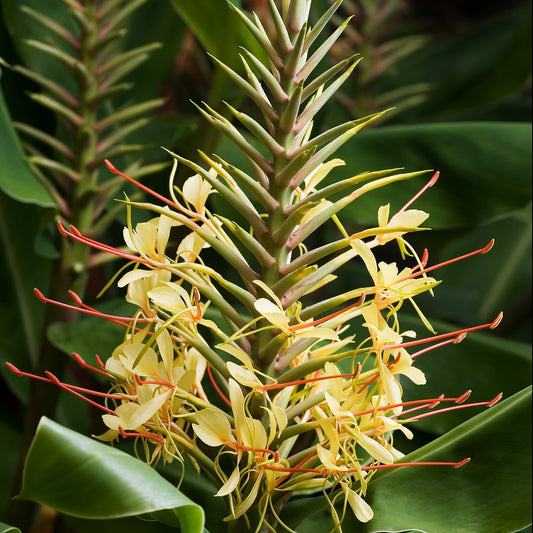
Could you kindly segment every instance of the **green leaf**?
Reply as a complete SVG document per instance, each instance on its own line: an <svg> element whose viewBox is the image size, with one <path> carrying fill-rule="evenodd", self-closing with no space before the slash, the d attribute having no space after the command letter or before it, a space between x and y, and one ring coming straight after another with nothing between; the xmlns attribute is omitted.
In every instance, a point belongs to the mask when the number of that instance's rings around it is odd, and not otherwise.
<svg viewBox="0 0 533 533"><path fill-rule="evenodd" d="M233 10L228 6L226 1L214 2L210 0L173 0L172 3L189 28L193 31L203 46L207 51L232 68L236 68L243 71L238 52L239 46L243 46L258 57L265 58L264 54L245 26ZM232 2L239 7L241 2Z"/></svg>
<svg viewBox="0 0 533 533"><path fill-rule="evenodd" d="M21 533L19 529L8 525L2 522L0 522L0 533Z"/></svg>
<svg viewBox="0 0 533 533"><path fill-rule="evenodd" d="M369 533L418 531L426 533L497 533L517 531L530 523L531 505L531 389L528 388L472 419L420 449L402 458L402 462L443 461L457 461L470 456L471 462L459 469L442 466L406 467L381 471L369 484L366 498L374 510L374 518L366 524L357 523L349 509L343 525L344 531ZM287 524L294 526L304 519L298 526L298 533L310 533L331 529L332 522L322 498L311 497L289 504L283 511ZM312 508L321 510L311 515Z"/></svg>
<svg viewBox="0 0 533 533"><path fill-rule="evenodd" d="M432 168L440 171L440 177L436 184L417 201L414 207L430 212L429 226L435 229L463 227L487 222L492 219L519 209L527 205L531 197L531 126L524 123L459 123L388 127L370 131L366 129L337 151L336 156L346 161L346 167L353 173L389 168L404 167L409 171ZM390 185L381 191L363 196L354 203L353 208L344 212L341 219L360 224L376 224L378 207L398 198L391 207L391 212L398 208L421 188L425 181L414 181Z"/></svg>
<svg viewBox="0 0 533 533"><path fill-rule="evenodd" d="M464 30L448 37L434 39L396 64L393 75L379 88L383 91L397 87L398 79L405 85L420 83L430 83L431 89L428 100L404 115L411 121L444 120L473 120L483 111L505 103L510 97L524 90L531 75L531 3L526 2L519 7L492 18L483 20L474 25L467 26Z"/></svg>
<svg viewBox="0 0 533 533"><path fill-rule="evenodd" d="M0 166L0 189L11 197L21 202L32 203L46 207L54 207L54 203L45 189L35 177L31 171L13 126L1 91L0 92L0 140L0 160L2 163Z"/></svg>
<svg viewBox="0 0 533 533"><path fill-rule="evenodd" d="M139 517L132 517L110 520L86 520L65 515L65 521L75 528L76 533L115 533L119 532L138 533L176 533L176 528L162 523L155 520L149 516Z"/></svg>
<svg viewBox="0 0 533 533"><path fill-rule="evenodd" d="M180 525L182 532L203 532L204 516L202 508L190 500L145 463L121 451L88 438L43 417L40 423L26 459L22 489L19 498L28 499L49 506L62 513L85 519L112 519L156 513L167 523L176 527Z"/></svg>
<svg viewBox="0 0 533 533"><path fill-rule="evenodd" d="M487 533L511 532L530 524L531 508L531 400L531 387L477 416L417 451L405 457L402 461L456 461L468 457L473 458L469 464L459 469L443 467L409 467L388 471L370 484L367 497L376 515L366 528L368 533L417 529L430 533L471 533L478 530Z"/></svg>

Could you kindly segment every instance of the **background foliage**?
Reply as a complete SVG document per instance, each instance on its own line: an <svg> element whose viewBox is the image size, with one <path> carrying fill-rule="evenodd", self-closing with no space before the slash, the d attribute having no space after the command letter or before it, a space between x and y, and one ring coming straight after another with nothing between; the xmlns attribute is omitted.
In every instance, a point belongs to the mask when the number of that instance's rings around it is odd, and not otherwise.
<svg viewBox="0 0 533 533"><path fill-rule="evenodd" d="M350 25L361 35L348 34L338 45L340 56L359 51L366 42L368 63L323 114L316 128L325 128L347 114L357 117L376 107L398 105L386 122L360 134L338 152L353 172L403 166L410 171L430 167L441 171L440 180L416 205L429 212L432 231L416 235L417 248L430 248L432 263L484 246L493 236L497 242L491 253L441 270L435 299L419 302L440 332L490 321L501 309L505 320L495 332L471 335L462 344L441 350L421 363L429 381L423 395L454 394L473 388L473 400L490 398L502 391L508 401L468 422L460 411L445 417L432 417L417 426L416 445L430 442L444 459L453 450L474 458L471 469L463 469L455 487L449 475L426 470L414 476L408 471L393 472L377 481L370 498L378 518L360 531L417 529L429 532L516 531L528 525L530 510L530 468L521 462L530 459L530 393L519 392L530 384L531 354L531 2L448 2L440 8L438 3L382 1L352 3L360 9ZM40 84L4 67L0 81L0 271L4 284L0 301L0 362L9 361L26 370L39 368L39 348L46 337L75 379L84 384L91 379L68 361L73 350L90 359L96 352L105 357L121 337L120 329L90 319L50 323L46 307L33 296L33 286L49 293L54 287L53 263L61 253L54 225L55 203L33 174L13 122L25 122L61 139L64 133L55 113L33 102L25 93L40 91ZM223 99L246 107L237 89L213 65L203 49L236 66L238 45L252 46L243 27L224 3L204 0L146 1L125 19L124 51L156 41L164 44L126 77L134 89L119 95L101 112L110 117L120 106L163 96L165 103L150 114L150 122L129 136L129 143L143 145L144 151L114 158L116 167L130 165L141 157L144 164L166 162L159 145L193 158L195 148L213 152L219 138L194 110L188 99L215 104ZM80 515L75 500L55 522L56 531L106 531L119 525L113 519L95 524L87 518L114 518L131 531L168 531L179 526L193 532L201 522L201 510L178 496L156 508L133 503L106 515L99 511L97 498L88 494L84 506L88 515ZM24 420L37 416L41 406L30 403L29 383L12 375L2 363L0 397L0 520L16 525L8 502L16 481L16 466L24 449ZM48 40L50 34L22 12L17 0L0 0L0 56L10 64L31 68L69 88L73 79L54 59L27 45L28 39ZM30 464L43 465L43 457L57 457L57 446L98 446L76 434L102 433L100 417L66 394L49 415L63 426L44 420L29 456ZM396 209L415 192L408 181L365 196L343 214L354 230L375 223L377 206L390 202ZM212 498L212 490L191 474L182 483L182 492L205 509L207 529L219 531L220 503ZM65 462L34 470L35 478L28 478L24 496L54 506L36 488L52 477L65 474L73 465ZM64 4L57 0L25 0L26 4L68 28L72 24ZM92 269L84 287L89 301L94 298L117 266L100 264ZM475 501L451 524L448 519L449 497L475 492L486 505L480 508ZM105 229L104 241L118 244L122 214ZM145 178L152 188L166 191L166 172L161 170ZM308 515L310 502L304 499L286 510L287 516ZM410 489L409 518L401 514L406 505L396 488L417 481ZM218 148L226 160L239 164L239 154L224 142ZM315 530L322 516L319 511L302 524L302 532ZM466 439L449 430L464 421L471 431ZM264 1L233 2L261 13ZM365 275L353 265L345 280ZM321 13L328 1L314 0L312 8ZM127 491L128 479L113 480L119 489ZM142 464L124 467L133 477ZM162 475L175 484L176 472L168 471ZM117 307L112 289L106 306ZM161 476L153 483L169 485ZM13 530L0 524L0 532Z"/></svg>

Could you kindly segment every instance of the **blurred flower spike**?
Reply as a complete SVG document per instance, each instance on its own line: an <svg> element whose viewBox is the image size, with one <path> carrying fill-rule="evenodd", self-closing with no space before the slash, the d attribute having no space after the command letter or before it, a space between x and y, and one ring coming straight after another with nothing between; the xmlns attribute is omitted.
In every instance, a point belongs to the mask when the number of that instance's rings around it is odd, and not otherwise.
<svg viewBox="0 0 533 533"><path fill-rule="evenodd" d="M344 169L344 161L329 157L366 125L378 120L383 112L351 121L313 136L313 118L348 77L359 59L350 58L312 78L311 74L341 33L348 20L320 44L317 40L342 1L336 1L313 27L308 21L311 0L282 0L280 10L269 0L272 22L269 32L255 19L232 6L265 54L266 62L245 49L242 55L245 77L213 59L260 110L253 117L227 106L242 129L208 106L198 107L203 116L242 151L250 166L241 170L219 157L198 153L208 169L174 153L168 199L105 162L110 171L137 185L152 198L148 202L125 200L128 208L150 211L154 217L134 225L129 221L123 232L126 248L115 248L91 239L73 227L58 226L62 234L104 253L113 254L129 262L118 278L118 286L126 288L126 300L137 308L131 317L108 315L90 307L72 292L73 305L52 301L37 290L39 299L106 319L125 327L124 340L108 357L92 366L76 355L79 364L110 379L110 393L92 391L64 383L52 374L34 376L9 365L13 372L50 382L101 408L107 431L97 438L110 442L123 438L137 439L144 459L151 463L188 460L218 488L217 496L228 500L227 521L239 521L243 531L278 530L284 526L279 513L291 497L315 491L329 500L334 528L339 532L347 509L362 523L373 519L373 510L364 497L375 473L382 469L416 466L463 466L469 459L459 456L455 462L404 463L393 438L397 430L410 440L410 424L425 417L468 407L490 407L500 399L465 404L469 394L404 401L401 381L407 379L418 385L427 382L423 372L415 366L416 358L442 346L461 341L469 331L495 327L501 319L438 336L414 300L419 293L432 292L440 281L428 275L441 266L487 252L493 244L431 267L427 250L419 257L405 236L422 229L429 215L410 206L438 179L438 172L395 214L389 204L377 207L376 226L351 234L341 221L340 211L373 189L426 175L426 171L398 173L397 169L361 173L342 179L330 177ZM338 269L355 260L367 271L360 285L347 292L334 292ZM423 338L401 328L398 312L407 300L431 335ZM404 265L376 260L375 248L396 242ZM194 173L179 187L173 180L178 163ZM223 202L240 215L231 220L211 208ZM325 223L336 238L316 246ZM363 329L357 336L349 330L356 321Z"/></svg>

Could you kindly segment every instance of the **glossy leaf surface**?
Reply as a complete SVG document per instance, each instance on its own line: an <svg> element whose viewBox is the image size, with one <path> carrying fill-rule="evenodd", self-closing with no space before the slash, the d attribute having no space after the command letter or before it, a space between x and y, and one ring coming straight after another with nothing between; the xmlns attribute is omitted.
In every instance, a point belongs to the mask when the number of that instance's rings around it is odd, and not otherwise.
<svg viewBox="0 0 533 533"><path fill-rule="evenodd" d="M471 456L471 462L459 469L439 466L409 467L384 471L370 483L366 498L374 509L374 519L365 525L355 521L348 510L344 526L346 531L370 533L416 531L427 533L469 533L476 531L491 533L512 532L523 528L530 523L531 494L531 391L529 387L496 406L480 414L415 452L405 457L401 461L455 461ZM294 526L303 519L298 529L298 533L310 533L329 526L331 518L327 509L309 516L309 509L320 503L305 499L288 505L284 512L288 524Z"/></svg>
<svg viewBox="0 0 533 533"><path fill-rule="evenodd" d="M86 519L110 519L154 513L170 510L163 516L175 526L180 526L182 531L191 533L202 532L204 519L202 508L190 500L146 464L127 454L70 430L44 417L39 426L27 458L22 490L20 496L54 508L63 513Z"/></svg>

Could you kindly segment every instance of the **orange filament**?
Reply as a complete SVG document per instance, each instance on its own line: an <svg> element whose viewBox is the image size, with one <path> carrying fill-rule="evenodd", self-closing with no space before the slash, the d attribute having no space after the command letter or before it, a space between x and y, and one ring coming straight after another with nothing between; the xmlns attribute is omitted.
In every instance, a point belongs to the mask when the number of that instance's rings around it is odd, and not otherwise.
<svg viewBox="0 0 533 533"><path fill-rule="evenodd" d="M154 435L149 433L131 432L127 432L119 425L119 431L122 436L126 438L129 437L135 437L146 438L155 442L159 444L164 444L165 440L162 436L158 435Z"/></svg>
<svg viewBox="0 0 533 533"><path fill-rule="evenodd" d="M114 167L110 161L106 159L104 162L109 170L113 173L119 175L125 179L139 188L143 190L164 203L174 208L179 209L179 207L173 202L136 180L128 176L120 171Z"/></svg>
<svg viewBox="0 0 533 533"><path fill-rule="evenodd" d="M363 466L356 468L349 468L338 473L355 473L361 471L369 471L392 468L419 466L452 466L455 468L459 468L470 462L471 458L466 458L461 461L457 462L431 461L418 462L402 463L382 464L367 466ZM328 472L334 474L337 472L332 472L325 468L311 468L289 467L284 467L270 464L261 465L263 469L281 472L286 472L290 474L299 473L314 473L325 476ZM284 479L289 476L285 476Z"/></svg>
<svg viewBox="0 0 533 533"><path fill-rule="evenodd" d="M82 367L103 375L110 378L110 374L106 371L101 369L106 367L98 356L94 356L97 358L97 362L101 368L97 368L85 362L83 358L78 354L74 352L72 355L78 364Z"/></svg>
<svg viewBox="0 0 533 533"><path fill-rule="evenodd" d="M91 247L139 263L150 265L151 263L143 258L104 244L98 241L89 238L81 234L82 233L73 226L70 226L71 232L65 229L59 220L57 224L59 230L62 234Z"/></svg>
<svg viewBox="0 0 533 533"><path fill-rule="evenodd" d="M264 385L259 388L259 390L264 391L283 388L291 386L296 386L308 383L331 379L342 378L356 378L360 374L361 368L360 362L359 364L358 362L355 373L326 376L320 376L303 380L299 380L290 382L269 384L270 385Z"/></svg>
<svg viewBox="0 0 533 533"><path fill-rule="evenodd" d="M350 305L343 309L321 318L311 322L294 325L289 327L289 331L293 332L298 330L303 329L322 323L351 309L360 306L364 301L365 295L363 294L356 302Z"/></svg>
<svg viewBox="0 0 533 533"><path fill-rule="evenodd" d="M216 382L212 373L211 367L208 363L206 367L206 368L208 375L209 378L215 390L220 397L230 408L232 407L230 402L228 398L226 397L218 386Z"/></svg>
<svg viewBox="0 0 533 533"><path fill-rule="evenodd" d="M503 317L503 313L501 311L492 322L460 330L413 341L402 343L395 345L389 345L383 346L382 350L392 350L414 346L425 343L452 337L458 337L469 332L488 328L493 329L499 325Z"/></svg>
<svg viewBox="0 0 533 533"><path fill-rule="evenodd" d="M485 402L478 402L453 406L441 409L428 413L424 413L410 418L410 420L418 420L433 415L456 410L466 408L480 406L492 407L503 397L502 393L499 393L495 398L489 401ZM458 399L461 400L461 397Z"/></svg>
<svg viewBox="0 0 533 533"><path fill-rule="evenodd" d="M427 273L438 268L454 263L472 256L480 254L484 254L491 250L494 244L494 239L491 240L486 246L482 248L463 255L440 263L431 267L422 269L418 272L413 272L409 275L402 279L398 281L398 283L417 276L426 274Z"/></svg>
<svg viewBox="0 0 533 533"><path fill-rule="evenodd" d="M103 313L91 307L84 304L82 307L77 307L47 298L38 288L34 288L35 295L44 303L50 303L66 309L73 310L85 314L107 319L120 325L127 326L127 324L134 321L141 322L150 322L150 319L142 318L138 318L124 317Z"/></svg>
<svg viewBox="0 0 533 533"><path fill-rule="evenodd" d="M431 178L407 203L393 216L388 225L393 222L396 217L403 212L423 194L426 190L434 185L440 176L440 172L436 171Z"/></svg>

